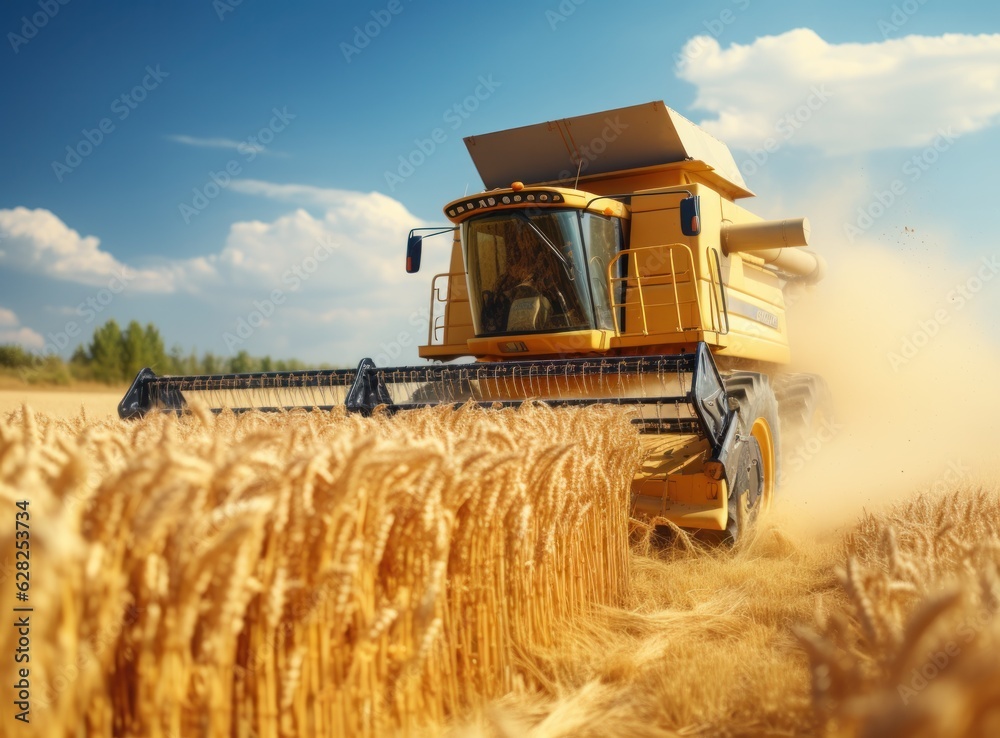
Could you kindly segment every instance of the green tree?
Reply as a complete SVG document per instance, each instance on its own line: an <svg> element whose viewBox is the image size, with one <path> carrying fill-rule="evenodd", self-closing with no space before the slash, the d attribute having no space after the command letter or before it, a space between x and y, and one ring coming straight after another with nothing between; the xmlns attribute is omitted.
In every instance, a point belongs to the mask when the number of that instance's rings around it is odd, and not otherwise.
<svg viewBox="0 0 1000 738"><path fill-rule="evenodd" d="M90 361L86 348L82 344L77 346L72 355L70 361L71 364L77 364L85 367Z"/></svg>
<svg viewBox="0 0 1000 738"><path fill-rule="evenodd" d="M254 371L254 361L247 352L242 350L230 359L229 366L230 373L246 373Z"/></svg>
<svg viewBox="0 0 1000 738"><path fill-rule="evenodd" d="M71 357L67 368L72 378L80 380L93 380L95 379L91 360L87 348L83 345L78 345Z"/></svg>
<svg viewBox="0 0 1000 738"><path fill-rule="evenodd" d="M122 338L123 370L123 379L134 377L141 369L150 365L149 352L145 330L138 321L132 320L128 325Z"/></svg>
<svg viewBox="0 0 1000 738"><path fill-rule="evenodd" d="M88 352L89 361L94 378L100 381L111 383L116 383L125 378L125 365L122 332L115 319L111 319L95 330Z"/></svg>
<svg viewBox="0 0 1000 738"><path fill-rule="evenodd" d="M184 354L183 347L178 344L174 344L171 348L166 361L167 373L176 375L189 373L186 368L186 358Z"/></svg>
<svg viewBox="0 0 1000 738"><path fill-rule="evenodd" d="M26 367L32 365L32 357L22 346L15 344L0 345L0 367L15 368Z"/></svg>
<svg viewBox="0 0 1000 738"><path fill-rule="evenodd" d="M220 373L223 369L223 365L219 358L210 352L206 352L202 359L200 368L198 373L211 374Z"/></svg>
<svg viewBox="0 0 1000 738"><path fill-rule="evenodd" d="M148 323L144 330L145 346L147 365L155 369L162 374L166 372L168 365L168 358L165 349L163 340L158 329L153 323Z"/></svg>

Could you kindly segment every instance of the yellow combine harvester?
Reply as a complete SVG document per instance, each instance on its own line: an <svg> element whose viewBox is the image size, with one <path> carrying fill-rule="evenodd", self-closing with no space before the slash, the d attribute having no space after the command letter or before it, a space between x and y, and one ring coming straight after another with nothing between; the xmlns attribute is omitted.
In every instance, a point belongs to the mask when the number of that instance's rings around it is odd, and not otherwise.
<svg viewBox="0 0 1000 738"><path fill-rule="evenodd" d="M751 196L727 147L661 101L467 138L467 147L487 189L447 204L443 210L453 226L430 230L453 235L449 272L432 278L429 341L419 349L422 358L444 362L470 357L476 362L379 369L367 358L354 370L157 378L149 369L140 372L118 410L124 419L157 409L180 410L196 396L216 408L271 410L342 407L365 414L382 405L390 411L447 403L513 406L530 399L560 405L607 403L631 406L649 453L633 484L633 514L662 524L666 521L730 542L774 498L779 458L779 416L786 441L805 432L824 402L825 386L813 375L777 374L789 360L783 289L792 281L818 281L825 267L820 257L804 249L810 232L805 218L766 222L735 203ZM407 243L406 271L419 270L423 238L414 228Z"/></svg>

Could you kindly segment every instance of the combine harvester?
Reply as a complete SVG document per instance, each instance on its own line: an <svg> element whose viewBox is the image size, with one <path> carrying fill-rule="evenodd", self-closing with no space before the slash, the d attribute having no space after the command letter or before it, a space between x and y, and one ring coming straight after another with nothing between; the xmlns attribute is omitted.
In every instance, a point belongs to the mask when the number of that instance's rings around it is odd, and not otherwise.
<svg viewBox="0 0 1000 738"><path fill-rule="evenodd" d="M382 368L365 358L357 369L174 377L141 370L119 407L121 418L133 418L157 410L181 411L194 398L216 409L281 411L294 408L345 409L366 414L383 405L390 411L473 401L487 407L511 407L532 399L560 406L606 403L632 407L648 454L633 483L633 514L660 524L667 521L729 543L772 502L779 461L779 416L786 443L803 434L822 409L826 390L817 376L778 373L789 360L783 289L792 281L818 281L825 268L820 257L803 249L810 233L806 218L766 222L735 203L751 196L727 146L660 102L656 102L467 138L466 145L487 189L447 204L443 211L453 226L411 231L407 245L406 270L419 271L424 230L453 235L449 272L432 278L430 335L419 356L437 362L422 366ZM469 356L476 363L443 364Z"/></svg>

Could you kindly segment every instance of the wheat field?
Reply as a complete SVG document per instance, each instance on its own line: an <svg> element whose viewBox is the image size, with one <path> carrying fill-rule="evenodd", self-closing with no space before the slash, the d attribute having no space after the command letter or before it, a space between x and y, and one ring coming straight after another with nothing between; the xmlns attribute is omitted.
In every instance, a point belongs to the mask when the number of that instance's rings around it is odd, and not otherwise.
<svg viewBox="0 0 1000 738"><path fill-rule="evenodd" d="M31 500L32 718L17 734L41 736L680 736L887 736L1000 735L1000 575L1000 500L995 489L966 488L941 497L924 495L864 515L847 531L818 538L794 533L771 518L733 550L708 550L681 536L669 547L653 546L647 527L628 519L629 482L641 454L637 436L623 412L603 406L559 411L538 405L503 411L443 408L366 419L342 414L160 416L135 423L14 411L0 418L0 496L11 523L0 526L0 561L14 552L13 503ZM13 576L9 564L0 573L3 602L14 601ZM0 654L13 653L17 631L2 628ZM2 684L16 682L16 663L0 660ZM3 726L12 725L10 700L4 700Z"/></svg>

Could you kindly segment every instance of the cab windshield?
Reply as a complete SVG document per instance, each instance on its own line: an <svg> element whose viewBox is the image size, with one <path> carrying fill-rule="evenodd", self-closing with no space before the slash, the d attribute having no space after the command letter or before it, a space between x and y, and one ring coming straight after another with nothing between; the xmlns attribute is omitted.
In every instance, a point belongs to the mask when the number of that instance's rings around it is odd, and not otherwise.
<svg viewBox="0 0 1000 738"><path fill-rule="evenodd" d="M470 299L476 336L607 328L612 324L607 293L607 258L617 250L618 231L617 221L574 210L534 210L487 214L465 222L462 233L471 291ZM593 258L588 263L588 251Z"/></svg>

